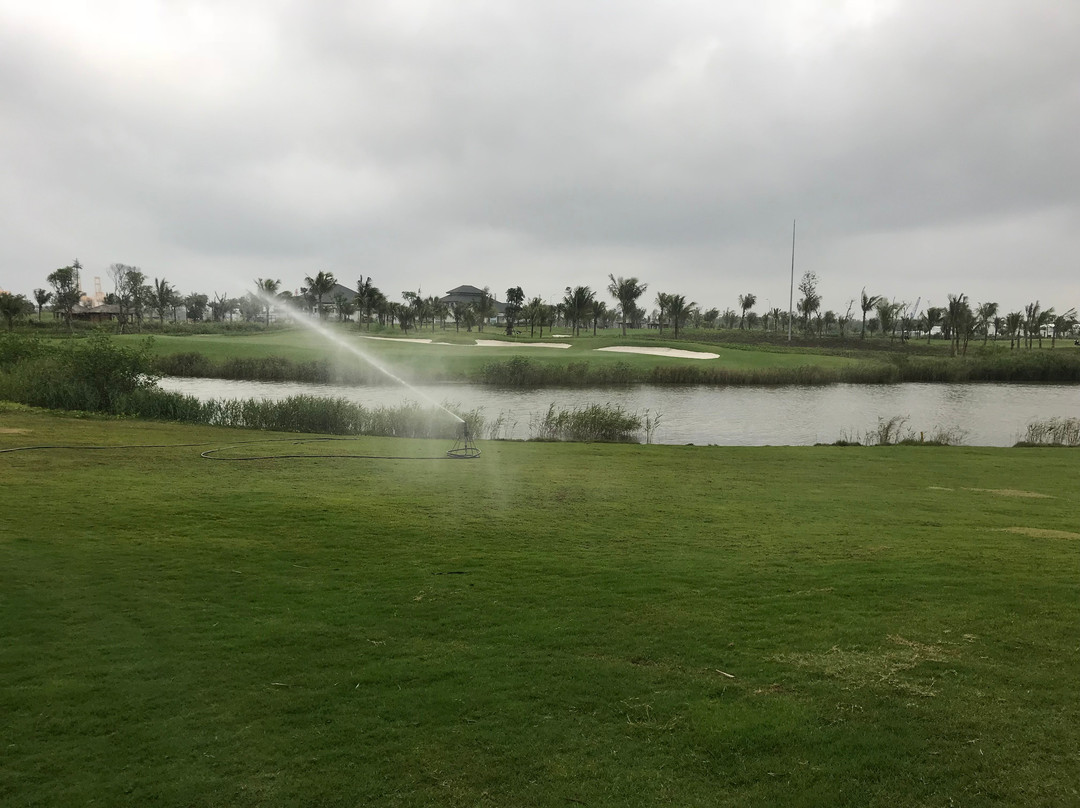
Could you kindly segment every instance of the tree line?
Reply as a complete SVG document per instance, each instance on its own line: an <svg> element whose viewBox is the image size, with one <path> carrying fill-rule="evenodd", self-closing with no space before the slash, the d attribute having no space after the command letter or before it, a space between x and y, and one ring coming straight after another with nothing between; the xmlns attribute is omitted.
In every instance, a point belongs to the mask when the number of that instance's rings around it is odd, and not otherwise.
<svg viewBox="0 0 1080 808"><path fill-rule="evenodd" d="M780 332L798 328L802 336L853 335L856 309L860 312L859 338L881 334L903 342L915 336L930 338L936 333L949 341L951 354L965 354L971 339L1009 338L1011 347L1030 347L1048 337L1053 347L1057 339L1075 332L1079 324L1075 307L1059 313L1034 301L1018 311L1001 314L997 302L981 302L973 307L965 294L948 294L946 305L924 307L861 291L859 298L850 300L844 314L822 309L818 275L808 270L798 285L800 296L791 315L776 306L761 314L753 311L758 301L756 293L738 294L738 309L703 309L680 293L658 292L651 312L638 304L649 287L637 278L609 275L605 291L614 304L610 307L591 286L567 286L562 300L551 304L537 296L527 300L521 286L507 288L503 314L507 336L528 328L531 337L562 326L578 337L583 326L595 335L599 327L639 328L644 324L671 330L676 339L684 326ZM139 268L115 262L107 269L114 286L103 302L117 307L118 330L140 329L145 318L156 316L162 324L168 316L175 322L182 307L186 320L222 322L239 315L243 321L270 321L274 306L290 307L328 316L331 307L339 321L356 317L362 327L376 323L404 330L445 327L451 319L456 329L481 330L497 316L496 298L486 286L475 302L448 301L411 291L402 292L400 301L391 300L367 277L360 275L353 294L333 293L339 282L333 273L322 271L306 277L298 295L282 290L280 279L257 278L254 291L239 297L193 293L183 296L166 278L150 278ZM0 313L11 330L16 319L36 313L39 320L46 305L71 328L72 312L85 294L80 287L81 264L77 260L52 272L45 278L52 289L35 288L32 302L21 295L0 292Z"/></svg>

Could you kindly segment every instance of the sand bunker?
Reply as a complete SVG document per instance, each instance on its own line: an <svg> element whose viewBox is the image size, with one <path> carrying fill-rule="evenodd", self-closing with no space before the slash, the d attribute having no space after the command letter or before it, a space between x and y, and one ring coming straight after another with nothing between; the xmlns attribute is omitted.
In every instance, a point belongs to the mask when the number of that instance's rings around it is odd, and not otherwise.
<svg viewBox="0 0 1080 808"><path fill-rule="evenodd" d="M599 348L595 350L602 351L618 352L693 359L714 359L719 358L718 354L708 352L683 350L663 347L611 346L613 347Z"/></svg>
<svg viewBox="0 0 1080 808"><path fill-rule="evenodd" d="M989 493L1001 496L1028 498L1054 498L1050 495L1028 491L1013 489L988 489L982 488L966 487L964 490L976 492Z"/></svg>
<svg viewBox="0 0 1080 808"><path fill-rule="evenodd" d="M361 336L365 339L389 341L431 344L432 340L429 338L411 338L385 337L362 335Z"/></svg>
<svg viewBox="0 0 1080 808"><path fill-rule="evenodd" d="M1080 533L1059 530L1023 527L1016 527L998 528L1004 532L1008 532L1038 538L1080 539Z"/></svg>
<svg viewBox="0 0 1080 808"><path fill-rule="evenodd" d="M479 339L475 341L475 347L507 347L528 348L532 347L566 349L571 347L571 344L563 343L514 342L501 340L487 340ZM463 347L473 347L466 344L442 342L434 342L429 338L421 338L387 337L360 335L365 339L425 344L452 345Z"/></svg>
<svg viewBox="0 0 1080 808"><path fill-rule="evenodd" d="M480 347L514 347L518 348L525 347L554 348L564 349L572 347L570 344L562 343L535 343L514 342L499 340L476 340L476 345Z"/></svg>

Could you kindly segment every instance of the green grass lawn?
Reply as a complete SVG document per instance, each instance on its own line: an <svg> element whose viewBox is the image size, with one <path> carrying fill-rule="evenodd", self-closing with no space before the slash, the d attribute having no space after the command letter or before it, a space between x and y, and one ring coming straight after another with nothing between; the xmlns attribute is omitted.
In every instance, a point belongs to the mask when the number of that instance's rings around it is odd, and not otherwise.
<svg viewBox="0 0 1080 808"><path fill-rule="evenodd" d="M488 443L476 461L326 459L217 462L200 459L201 449L281 436L131 421L67 418L6 405L0 412L0 445L207 443L201 447L92 451L52 450L1 454L0 565L0 712L3 716L0 803L11 805L168 805L819 806L1064 805L1080 803L1080 597L1077 453L1068 450L901 447L754 448ZM240 446L224 454L295 452L440 455L448 445L360 438L344 442Z"/></svg>
<svg viewBox="0 0 1080 808"><path fill-rule="evenodd" d="M803 348L779 349L775 346L722 346L664 339L655 333L637 332L623 338L617 330L602 332L596 337L584 334L575 338L530 338L527 333L510 339L497 329L469 333L450 330L411 332L408 339L372 339L354 327L330 327L334 333L373 358L412 379L475 377L481 365L522 355L539 364L564 366L575 361L600 366L624 363L634 368L650 369L658 365L707 365L742 370L812 366L837 369L862 360L816 352ZM217 363L230 358L282 357L297 362L324 360L352 363L363 361L314 332L299 328L240 335L154 335L151 351L158 356L197 351ZM704 360L599 351L595 349L619 345L631 345L705 351L720 354L720 359ZM528 347L486 347L474 345L477 339L522 343L547 342L572 344L566 349ZM146 338L137 334L117 337L124 344L136 344ZM432 339L436 344L416 343L412 339Z"/></svg>

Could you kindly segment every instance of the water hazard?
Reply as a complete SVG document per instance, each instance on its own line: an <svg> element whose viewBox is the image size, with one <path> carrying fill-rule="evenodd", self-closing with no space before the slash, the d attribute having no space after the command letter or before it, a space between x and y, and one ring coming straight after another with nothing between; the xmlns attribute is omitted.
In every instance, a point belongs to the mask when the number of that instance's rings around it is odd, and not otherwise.
<svg viewBox="0 0 1080 808"><path fill-rule="evenodd" d="M205 399L257 398L274 400L301 394L342 398L368 406L395 406L410 401L425 407L430 400L466 410L480 408L489 423L502 416L505 424L501 437L528 438L531 420L554 404L559 408L611 403L634 412L660 414L660 424L652 440L667 444L769 445L806 445L832 442L875 430L879 418L907 417L907 427L928 437L937 429L960 430L967 445L1010 446L1023 436L1029 422L1054 417L1080 417L1080 385L958 384L838 385L819 387L664 387L646 386L612 389L547 388L536 390L505 390L470 384L417 385L413 391L397 386L350 386L199 379L164 378L160 383L164 389Z"/></svg>

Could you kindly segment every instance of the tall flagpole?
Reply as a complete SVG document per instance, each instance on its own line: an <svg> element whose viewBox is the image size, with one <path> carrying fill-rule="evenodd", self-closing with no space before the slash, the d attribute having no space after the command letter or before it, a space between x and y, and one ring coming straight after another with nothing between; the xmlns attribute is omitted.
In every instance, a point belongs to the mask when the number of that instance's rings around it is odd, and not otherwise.
<svg viewBox="0 0 1080 808"><path fill-rule="evenodd" d="M792 336L793 302L794 276L796 221L794 218L793 221L792 250L791 261L791 277L789 293L789 311L788 334L788 340L790 343Z"/></svg>

